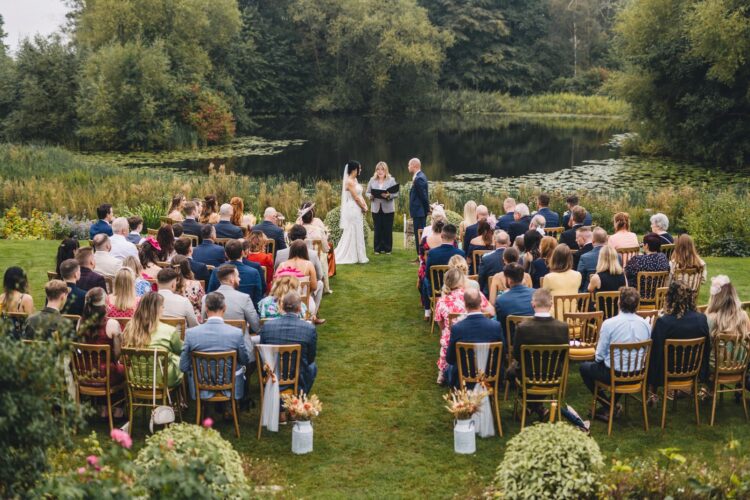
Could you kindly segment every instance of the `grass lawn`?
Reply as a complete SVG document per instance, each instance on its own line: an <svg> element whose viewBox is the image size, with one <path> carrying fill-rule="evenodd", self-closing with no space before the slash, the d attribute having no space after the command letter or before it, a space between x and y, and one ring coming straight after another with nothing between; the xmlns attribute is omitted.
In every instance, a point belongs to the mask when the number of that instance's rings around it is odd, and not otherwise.
<svg viewBox="0 0 750 500"><path fill-rule="evenodd" d="M255 437L258 419L257 408L241 414L242 439L235 439L231 424L218 419L216 425L240 452L256 459L258 481L283 485L290 496L321 497L446 497L480 492L473 485L487 483L502 457L505 443L519 432L519 424L512 420L512 402L503 403L502 413L505 438L478 439L476 456L460 456L453 454L452 423L441 398L446 391L435 384L439 334L429 335L429 324L422 321L419 300L415 287L417 267L410 263L415 252L398 249L390 256L372 256L369 266L340 266L332 284L335 294L326 297L320 314L329 321L319 329L318 358L319 373L314 388L325 406L320 417L315 423L315 452L307 456L291 455L291 426L282 427L278 434L265 433L259 442ZM750 428L731 398L726 398L717 411L717 425L696 427L688 403L680 400L677 412L669 408L667 430L662 434L658 426L660 410L649 410L651 431L643 432L638 406L631 404L625 416L615 423L613 438L607 438L605 423L594 422L592 433L609 459L654 454L659 448L678 447L686 453L710 456L730 439L750 440ZM28 271L37 308L41 306L46 271L52 269L57 242L0 242L0 271L11 265L20 265ZM742 299L750 300L750 259L708 258L709 275L727 274L738 284ZM569 382L568 402L584 415L591 401L574 365ZM135 424L135 443L142 442L148 424L145 417ZM706 423L710 405L701 404L702 420ZM106 432L106 426L99 421L91 423L96 430ZM701 303L706 303L707 286L703 289Z"/></svg>

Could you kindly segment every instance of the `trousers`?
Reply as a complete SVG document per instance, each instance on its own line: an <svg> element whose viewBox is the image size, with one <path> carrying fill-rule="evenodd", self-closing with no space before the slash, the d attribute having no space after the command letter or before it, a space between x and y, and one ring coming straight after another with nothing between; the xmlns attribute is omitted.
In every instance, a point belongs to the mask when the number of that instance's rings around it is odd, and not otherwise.
<svg viewBox="0 0 750 500"><path fill-rule="evenodd" d="M381 252L388 253L392 251L393 241L393 233L394 213L385 213L381 211L377 213L373 212L372 214L374 225L374 248L375 252Z"/></svg>

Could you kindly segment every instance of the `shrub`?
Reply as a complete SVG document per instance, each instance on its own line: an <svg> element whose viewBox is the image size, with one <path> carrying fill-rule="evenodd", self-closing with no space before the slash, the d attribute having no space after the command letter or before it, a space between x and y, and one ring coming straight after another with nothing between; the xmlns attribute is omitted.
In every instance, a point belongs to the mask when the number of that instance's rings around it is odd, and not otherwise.
<svg viewBox="0 0 750 500"><path fill-rule="evenodd" d="M553 424L544 423L525 428L521 433L509 441L504 457L497 470L494 486L501 495L510 498L549 498L570 499L591 498L596 496L600 479L599 473L605 463L596 441L568 424L562 422Z"/></svg>
<svg viewBox="0 0 750 500"><path fill-rule="evenodd" d="M329 229L329 238L332 245L337 245L342 235L342 230L340 227L340 207L337 207L327 213L324 222ZM363 218L365 244L367 245L369 238L369 227L366 218Z"/></svg>
<svg viewBox="0 0 750 500"><path fill-rule="evenodd" d="M35 240L48 239L52 237L52 226L48 217L46 217L38 210L32 210L30 217L27 218L21 217L18 209L14 206L5 211L2 223L2 238L7 239Z"/></svg>
<svg viewBox="0 0 750 500"><path fill-rule="evenodd" d="M91 221L85 220L77 220L69 216L64 216L57 214L51 214L49 219L51 226L51 238L59 240L64 238L71 237L81 240L85 240L89 238L89 230L91 225Z"/></svg>
<svg viewBox="0 0 750 500"><path fill-rule="evenodd" d="M152 204L142 203L133 209L126 207L122 208L116 216L123 215L121 216L128 217L137 215L143 218L143 225L144 229L158 229L161 225L161 221L160 219L166 215L167 207L165 203L159 204Z"/></svg>
<svg viewBox="0 0 750 500"><path fill-rule="evenodd" d="M745 222L750 215L750 194L730 191L726 191L717 194L705 193L700 198L698 208L686 215L686 229L692 236L700 252L707 255L726 256L750 256L750 229Z"/></svg>

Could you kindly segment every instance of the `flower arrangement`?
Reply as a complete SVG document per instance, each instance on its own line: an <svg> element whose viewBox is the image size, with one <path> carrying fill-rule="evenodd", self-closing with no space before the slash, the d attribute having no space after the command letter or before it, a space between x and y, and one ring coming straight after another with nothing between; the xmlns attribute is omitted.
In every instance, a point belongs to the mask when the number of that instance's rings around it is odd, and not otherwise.
<svg viewBox="0 0 750 500"><path fill-rule="evenodd" d="M292 420L301 421L309 421L318 416L322 409L322 404L316 395L307 396L302 391L299 395L289 394L283 394L282 399L283 405Z"/></svg>
<svg viewBox="0 0 750 500"><path fill-rule="evenodd" d="M469 390L464 387L460 389L452 389L450 393L444 395L443 398L447 403L446 408L456 419L461 420L470 418L479 411L483 398L490 394L485 388L479 391Z"/></svg>

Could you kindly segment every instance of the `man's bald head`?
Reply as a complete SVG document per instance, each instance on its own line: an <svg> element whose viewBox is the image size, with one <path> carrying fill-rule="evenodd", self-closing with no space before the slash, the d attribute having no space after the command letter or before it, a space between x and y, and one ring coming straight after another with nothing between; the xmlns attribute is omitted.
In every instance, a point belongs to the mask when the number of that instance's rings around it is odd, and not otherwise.
<svg viewBox="0 0 750 500"><path fill-rule="evenodd" d="M417 158L412 158L408 163L408 169L410 173L414 174L419 171L421 170L421 161Z"/></svg>
<svg viewBox="0 0 750 500"><path fill-rule="evenodd" d="M478 205L476 211L476 216L477 220L486 220L489 216L489 212L487 207L483 205Z"/></svg>
<svg viewBox="0 0 750 500"><path fill-rule="evenodd" d="M481 310L481 296L479 290L472 288L467 288L464 292L464 300L467 312L477 312Z"/></svg>

